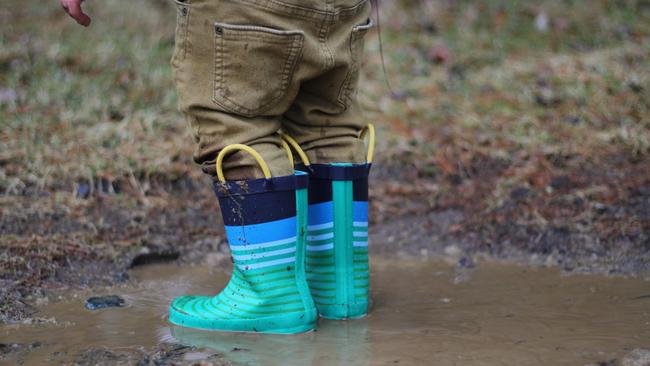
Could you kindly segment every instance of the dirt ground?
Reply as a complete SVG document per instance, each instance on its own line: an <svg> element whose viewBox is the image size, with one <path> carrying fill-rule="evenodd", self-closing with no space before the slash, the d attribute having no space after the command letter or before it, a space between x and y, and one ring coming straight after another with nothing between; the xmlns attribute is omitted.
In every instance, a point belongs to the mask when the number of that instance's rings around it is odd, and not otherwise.
<svg viewBox="0 0 650 366"><path fill-rule="evenodd" d="M482 161L468 168L474 176L440 180L428 178L393 176L390 167L379 163L372 176L371 205L371 253L386 256L442 256L456 258L459 266L474 266L475 262L489 258L514 261L525 264L559 266L568 272L596 272L617 275L647 274L650 268L650 177L634 174L635 171L650 171L650 163L646 161L627 166L621 165L612 156L612 165L607 169L582 166L578 170L556 175L549 174L549 184L538 189L515 187L498 207L486 209L485 199L493 188L493 180L509 167L503 163ZM128 268L163 261L197 262L211 251L227 252L216 201L207 178L198 181L187 178L171 182L158 181L151 186L158 194L138 199L123 194L97 192L86 198L77 198L72 191L57 194L2 198L0 225L3 233L2 264L2 301L0 316L3 322L21 321L30 318L30 302L50 289L107 284L128 280ZM436 193L444 189L447 193L441 197ZM621 183L620 176L629 177Z"/></svg>

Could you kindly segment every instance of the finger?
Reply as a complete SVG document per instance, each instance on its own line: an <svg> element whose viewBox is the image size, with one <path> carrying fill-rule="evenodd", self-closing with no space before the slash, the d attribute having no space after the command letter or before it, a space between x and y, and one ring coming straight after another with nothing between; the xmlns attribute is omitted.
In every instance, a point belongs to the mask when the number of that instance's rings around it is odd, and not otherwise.
<svg viewBox="0 0 650 366"><path fill-rule="evenodd" d="M86 26L90 25L91 21L90 17L82 11L81 6L81 2L73 0L71 1L67 1L67 10L70 16L77 21L80 25Z"/></svg>

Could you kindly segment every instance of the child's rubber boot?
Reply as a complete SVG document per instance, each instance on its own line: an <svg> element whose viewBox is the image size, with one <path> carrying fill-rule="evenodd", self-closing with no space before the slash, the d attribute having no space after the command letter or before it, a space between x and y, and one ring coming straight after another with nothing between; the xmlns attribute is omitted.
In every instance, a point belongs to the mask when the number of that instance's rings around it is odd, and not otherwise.
<svg viewBox="0 0 650 366"><path fill-rule="evenodd" d="M310 176L309 189L309 204L306 263L307 280L320 316L330 319L347 319L364 317L368 313L369 303L369 287L370 283L368 253L368 177L374 150L374 128L370 124L362 133L362 139L369 130L370 139L367 164L338 163L334 164L310 164L308 158L293 139L285 135L285 139L291 144L301 157L304 166L298 168L308 172Z"/></svg>
<svg viewBox="0 0 650 366"><path fill-rule="evenodd" d="M171 303L169 319L174 324L186 327L220 331L282 333L288 334L306 332L316 328L317 312L306 281L304 264L305 244L305 232L307 221L307 175L301 172L291 176L271 177L268 167L259 154L248 146L237 144L223 148L217 159L217 171L219 182L215 182L214 188L219 200L227 237L233 260L233 271L231 280L217 296L181 296ZM234 150L243 150L254 156L264 172L266 178L250 180L226 182L221 166L224 156Z"/></svg>

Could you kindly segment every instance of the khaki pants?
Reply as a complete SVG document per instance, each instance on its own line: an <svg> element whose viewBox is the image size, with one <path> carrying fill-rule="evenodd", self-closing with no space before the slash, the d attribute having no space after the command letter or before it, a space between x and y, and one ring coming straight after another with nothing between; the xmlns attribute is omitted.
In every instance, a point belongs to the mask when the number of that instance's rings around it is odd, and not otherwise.
<svg viewBox="0 0 650 366"><path fill-rule="evenodd" d="M268 163L274 176L289 175L292 171L286 153L281 147L278 131L282 130L296 139L314 163L348 162L365 163L364 145L357 136L364 125L356 98L364 36L373 25L370 19L371 6L368 0L176 0L178 10L175 48L172 63L181 109L187 118L197 145L193 159L208 173L214 174L214 161L219 151L229 144L242 143L255 148ZM235 153L223 163L228 179L260 178L261 174L254 161L245 154Z"/></svg>

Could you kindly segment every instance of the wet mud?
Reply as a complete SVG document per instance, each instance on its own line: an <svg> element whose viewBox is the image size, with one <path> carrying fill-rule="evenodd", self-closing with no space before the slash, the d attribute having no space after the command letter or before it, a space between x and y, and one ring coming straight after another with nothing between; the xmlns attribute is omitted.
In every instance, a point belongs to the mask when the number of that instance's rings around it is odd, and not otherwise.
<svg viewBox="0 0 650 366"><path fill-rule="evenodd" d="M90 365L95 364L194 364L202 361L217 364L277 365L332 364L361 365L400 364L473 365L647 365L650 359L650 279L617 277L610 278L599 275L563 275L558 269L525 267L489 261L481 261L470 266L461 266L442 261L388 260L372 257L372 312L366 318L353 321L320 321L318 331L296 336L278 336L208 332L172 326L165 319L167 305L176 296L189 293L210 294L224 286L229 277L228 270L213 263L191 266L164 264L139 267L130 272L131 280L125 285L62 294L59 300L41 304L36 312L40 323L4 325L0 329L0 338L5 345L0 350L0 363L32 365L46 363ZM128 302L126 307L90 311L83 308L87 296L119 293Z"/></svg>
<svg viewBox="0 0 650 366"><path fill-rule="evenodd" d="M43 315L57 304L82 304L90 296L116 294L125 296L127 308L99 310L97 314L119 312L119 319L136 311L145 300L158 309L155 318L149 320L163 329L163 306L169 295L149 299L140 292L135 297L129 288L141 286L139 271L162 266L177 275L197 264L213 267L219 280L221 271L230 265L228 248L222 231L218 206L208 180L200 182L188 177L175 183L163 180L150 186L145 195L134 194L125 183L111 183L117 189L93 192L81 197L73 191L30 191L21 196L0 196L0 321L3 331L18 326L26 337L0 337L0 363L36 360L64 360L80 364L193 363L197 353L216 362L259 362L230 356L250 354L251 341L244 335L241 346L202 353L205 341L180 343L176 338L162 339L151 334L122 346L101 340L54 350L58 345L38 339L42 327L60 330L64 312L52 310L54 315ZM454 268L454 281L459 283L483 271L484 264L497 260L533 267L528 271L559 271L563 274L597 274L592 281L602 281L605 288L629 275L642 279L650 272L650 177L631 173L647 170L649 162L640 162L634 167L609 165L607 175L598 175L593 167L585 167L585 172L547 177L548 185L516 187L495 203L493 191L499 176L508 166L492 161L478 161L457 178L421 176L421 168L396 160L374 171L371 195L371 253L376 258L397 258L408 261L414 258L441 258ZM649 345L637 344L614 349L605 347L583 359L608 365L623 365L624 359L643 358ZM381 303L393 301L389 295L380 296L382 271L374 271L375 310L381 314ZM649 291L638 291L627 297L618 294L612 286L612 296L648 307ZM106 329L104 315L90 315L82 308L75 314L82 314L99 329ZM518 349L535 348L550 350L550 346L519 339L513 342ZM501 278L504 288L528 284L508 278ZM445 339L434 337L427 340L455 350ZM453 364L450 354L440 349L442 363ZM433 283L426 291L435 297L441 287ZM254 346L259 350L275 347L262 341ZM327 334L330 325L324 321L318 335ZM126 290L97 293L107 286ZM585 317L574 329L580 329L591 322ZM400 363L418 363L406 354ZM531 360L539 360L539 351L531 351ZM371 364L398 360L370 359ZM482 353L476 359L487 360L492 356ZM622 334L613 322L615 332L602 334ZM376 319L375 314L358 324ZM619 177L634 177L618 183ZM196 290L212 291L212 286ZM434 320L440 314L428 314ZM70 293L81 297L71 299Z"/></svg>
<svg viewBox="0 0 650 366"><path fill-rule="evenodd" d="M614 157L601 169L586 165L571 174L544 177L547 186L513 187L508 195L494 203L494 191L501 173L508 168L507 163L483 158L464 168L460 181L423 175L423 167L411 166L415 162L385 155L386 162L373 171L370 205L372 254L404 257L451 257L462 266L470 265L479 258L503 259L521 264L558 267L568 273L601 273L615 275L642 275L650 272L650 177L635 173L650 170L650 162L640 162L633 166L621 164ZM201 180L189 177L168 181L161 177L149 183L145 195L139 195L125 182L118 180L111 183L112 190L94 190L90 196L80 198L74 191L30 191L21 196L0 196L0 324L30 320L35 301L47 296L51 290L115 284L128 280L128 270L137 266L174 261L181 263L196 263L210 253L227 254L228 250L221 227L219 209L208 177ZM611 173L605 175L597 172L604 169ZM632 177L621 182L620 177Z"/></svg>

